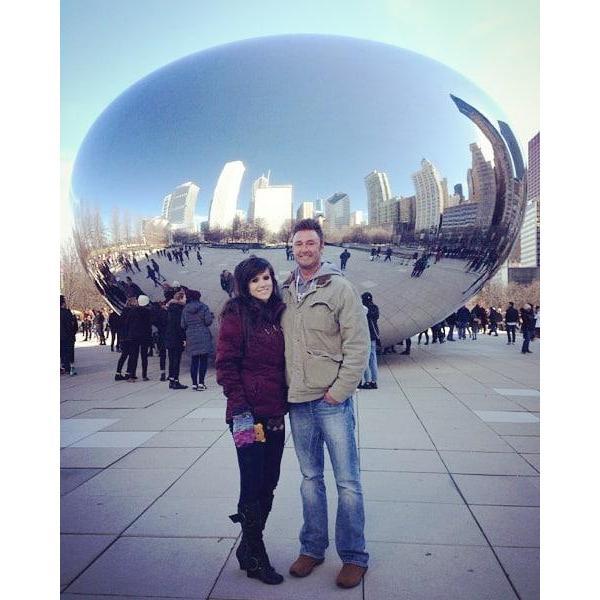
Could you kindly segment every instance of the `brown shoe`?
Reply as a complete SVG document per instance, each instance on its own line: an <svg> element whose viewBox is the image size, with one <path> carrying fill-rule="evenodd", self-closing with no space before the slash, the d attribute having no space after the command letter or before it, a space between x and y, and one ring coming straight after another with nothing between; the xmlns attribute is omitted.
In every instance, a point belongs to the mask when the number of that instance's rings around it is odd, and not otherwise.
<svg viewBox="0 0 600 600"><path fill-rule="evenodd" d="M320 559L316 559L308 555L300 554L294 563L290 566L289 573L296 577L305 577L311 574L314 568L324 562L324 558Z"/></svg>
<svg viewBox="0 0 600 600"><path fill-rule="evenodd" d="M350 563L345 563L337 576L336 585L342 588L352 588L358 585L366 572L368 567L363 567Z"/></svg>

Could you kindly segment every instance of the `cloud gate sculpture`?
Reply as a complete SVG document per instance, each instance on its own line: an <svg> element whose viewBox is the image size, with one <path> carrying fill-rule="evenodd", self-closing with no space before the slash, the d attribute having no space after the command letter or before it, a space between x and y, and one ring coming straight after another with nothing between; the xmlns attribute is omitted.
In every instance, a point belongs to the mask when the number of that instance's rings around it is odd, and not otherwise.
<svg viewBox="0 0 600 600"><path fill-rule="evenodd" d="M240 243L273 261L280 280L291 267L282 248L292 220L307 214L322 218L327 239L350 246L351 255L345 274L361 292L370 290L381 311L380 326L384 345L391 345L442 320L476 294L506 260L520 229L524 211L525 175L520 149L500 109L488 96L461 75L434 60L387 44L334 36L298 35L252 39L209 49L171 63L134 84L110 104L91 127L76 157L71 186L74 240L83 265L108 303L120 313L126 298L124 280L128 275L154 300L162 299L162 288L147 277L147 267L154 258L167 278L199 290L216 311L226 297L218 285L218 271L235 266L242 258ZM192 249L183 266L168 260L159 250L184 244ZM337 263L341 247L327 245L325 257ZM383 241L380 257L371 257L371 241ZM361 225L360 211L368 210L368 225ZM198 242L205 262L201 265L195 254ZM386 260L387 241L394 254Z"/></svg>

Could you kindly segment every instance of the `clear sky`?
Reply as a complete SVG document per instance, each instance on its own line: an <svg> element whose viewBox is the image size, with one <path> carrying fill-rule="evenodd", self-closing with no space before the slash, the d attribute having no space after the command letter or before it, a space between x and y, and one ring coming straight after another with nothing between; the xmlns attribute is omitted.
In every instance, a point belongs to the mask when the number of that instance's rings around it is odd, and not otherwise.
<svg viewBox="0 0 600 600"><path fill-rule="evenodd" d="M158 68L186 55L220 44L255 37L288 33L324 33L344 35L389 43L418 52L435 59L462 73L489 94L504 110L523 147L539 128L539 8L537 0L465 0L458 2L439 0L306 0L300 2L283 2L279 0L136 0L62 0L61 5L61 159L65 185L77 151L88 129L106 106L132 84Z"/></svg>

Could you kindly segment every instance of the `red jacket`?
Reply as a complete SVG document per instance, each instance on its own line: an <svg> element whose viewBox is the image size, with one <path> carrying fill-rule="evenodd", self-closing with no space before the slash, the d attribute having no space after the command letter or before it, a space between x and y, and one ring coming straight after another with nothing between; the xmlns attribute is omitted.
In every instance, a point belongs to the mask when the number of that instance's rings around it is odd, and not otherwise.
<svg viewBox="0 0 600 600"><path fill-rule="evenodd" d="M265 417L282 416L287 412L287 387L285 377L284 338L280 325L272 326L258 327L251 335L246 348L244 349L241 317L234 313L228 313L222 318L218 338L215 364L218 384L222 386L227 400L226 421L231 422L233 415L249 409L256 417Z"/></svg>

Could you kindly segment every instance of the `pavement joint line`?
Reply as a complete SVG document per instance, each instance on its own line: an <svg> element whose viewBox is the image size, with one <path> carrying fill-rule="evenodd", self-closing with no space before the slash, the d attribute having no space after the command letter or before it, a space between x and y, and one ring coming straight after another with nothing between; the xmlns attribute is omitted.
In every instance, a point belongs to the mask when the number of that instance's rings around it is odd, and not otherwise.
<svg viewBox="0 0 600 600"><path fill-rule="evenodd" d="M438 451L438 457L446 469L451 480L457 492L463 501L488 545L496 560L518 600L522 599L515 585L511 579L508 573L495 550L478 519L477 519L465 497L450 471L446 462L437 447L432 437L415 408L410 399L407 399L417 419L421 424L435 449ZM401 387L400 383L392 372L393 376ZM450 390L446 390L450 393L454 396Z"/></svg>

